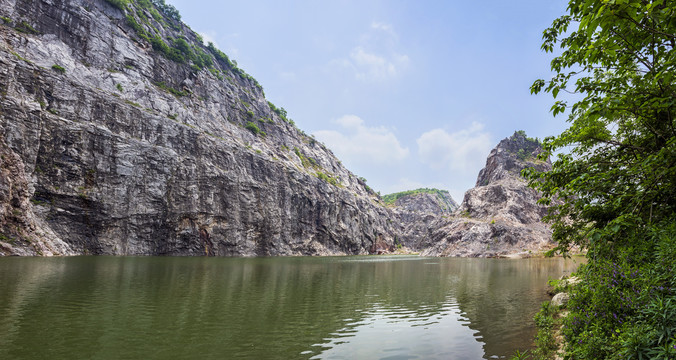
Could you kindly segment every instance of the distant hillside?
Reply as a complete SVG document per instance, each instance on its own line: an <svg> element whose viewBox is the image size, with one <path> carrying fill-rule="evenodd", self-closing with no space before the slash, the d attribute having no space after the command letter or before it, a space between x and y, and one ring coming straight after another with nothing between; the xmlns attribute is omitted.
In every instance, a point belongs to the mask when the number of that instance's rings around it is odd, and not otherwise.
<svg viewBox="0 0 676 360"><path fill-rule="evenodd" d="M436 195L446 203L449 204L453 204L453 206L449 206L449 210L452 211L457 207L457 203L453 200L449 192L445 190L441 190L433 188L418 188L420 189L411 190L389 194L382 196L382 200L389 205L393 205L398 199L406 196L418 194L422 193Z"/></svg>

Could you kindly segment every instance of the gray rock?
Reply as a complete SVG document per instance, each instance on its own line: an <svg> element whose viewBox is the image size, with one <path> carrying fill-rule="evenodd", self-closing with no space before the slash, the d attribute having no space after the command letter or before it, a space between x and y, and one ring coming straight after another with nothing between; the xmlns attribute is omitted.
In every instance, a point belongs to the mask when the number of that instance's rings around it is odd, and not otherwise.
<svg viewBox="0 0 676 360"><path fill-rule="evenodd" d="M539 196L517 174L526 165L546 170L550 163L535 160L539 147L519 133L502 141L490 155L474 189L467 192L460 207L449 197L423 194L401 199L392 210L360 179L344 168L332 152L273 111L257 82L241 70L212 55L188 26L167 18L160 22L138 7L122 11L103 0L26 0L0 2L0 15L12 20L0 26L0 195L0 255L67 255L76 254L249 256L266 255L332 255L392 252L395 242L433 256L498 256L550 247L551 230L539 221L546 209L534 203ZM135 19L147 38L158 37L166 43L183 36L198 51L208 55L213 65L200 67L167 59L134 29L129 19Z"/></svg>
<svg viewBox="0 0 676 360"><path fill-rule="evenodd" d="M566 306L570 299L570 295L568 293L562 292L557 294L552 298L552 299L550 303L551 306L557 306L555 307L562 306Z"/></svg>
<svg viewBox="0 0 676 360"><path fill-rule="evenodd" d="M466 191L462 204L451 217L441 217L430 226L428 233L419 239L418 247L423 255L436 256L490 257L519 254L526 256L552 248L551 228L540 220L547 212L546 207L538 204L539 195L535 190L528 187L526 181L520 177L520 171L527 166L542 170L552 169L550 162L538 160L535 156L542 151L537 141L527 139L523 134L517 132L512 136L501 141L491 152L486 162L486 166L479 174L476 187Z"/></svg>
<svg viewBox="0 0 676 360"><path fill-rule="evenodd" d="M227 256L364 254L393 246L393 234L388 220L392 217L373 192L343 166L329 150L272 111L256 81L212 56L212 71L170 61L139 36L124 16L131 15L151 34L168 40L182 36L206 54L210 54L186 25L166 19L166 24L128 9L125 13L102 0L75 0L63 1L25 0L0 3L0 15L12 19L12 24L0 26L0 130L3 174L0 180L0 254L25 255L37 254L214 255ZM12 28L23 21L36 31L20 32ZM258 135L245 127L251 121L262 131Z"/></svg>

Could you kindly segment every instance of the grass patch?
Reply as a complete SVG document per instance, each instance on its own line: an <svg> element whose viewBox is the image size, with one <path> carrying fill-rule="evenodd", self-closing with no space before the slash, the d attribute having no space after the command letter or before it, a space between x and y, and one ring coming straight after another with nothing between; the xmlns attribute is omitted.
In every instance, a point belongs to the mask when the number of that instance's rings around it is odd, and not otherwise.
<svg viewBox="0 0 676 360"><path fill-rule="evenodd" d="M163 90L172 94L177 97L183 97L188 95L188 93L187 92L178 90L170 86L169 86L164 82L153 82L154 85Z"/></svg>
<svg viewBox="0 0 676 360"><path fill-rule="evenodd" d="M63 67L57 64L53 64L51 68L55 71L59 73L64 74L66 71L67 70Z"/></svg>

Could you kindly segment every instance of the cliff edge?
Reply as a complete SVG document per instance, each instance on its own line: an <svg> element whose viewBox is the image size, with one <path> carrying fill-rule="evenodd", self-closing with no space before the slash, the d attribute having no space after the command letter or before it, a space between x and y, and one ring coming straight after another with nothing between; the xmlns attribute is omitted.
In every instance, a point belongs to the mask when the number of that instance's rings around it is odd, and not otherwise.
<svg viewBox="0 0 676 360"><path fill-rule="evenodd" d="M266 101L261 85L211 44L203 44L201 38L182 22L176 10L162 1L44 0L19 0L0 2L0 155L0 255L27 255L111 254L120 255L207 255L234 256L364 254L393 244L393 235L388 224L389 212L365 184L341 165L332 152L296 128L283 110Z"/></svg>

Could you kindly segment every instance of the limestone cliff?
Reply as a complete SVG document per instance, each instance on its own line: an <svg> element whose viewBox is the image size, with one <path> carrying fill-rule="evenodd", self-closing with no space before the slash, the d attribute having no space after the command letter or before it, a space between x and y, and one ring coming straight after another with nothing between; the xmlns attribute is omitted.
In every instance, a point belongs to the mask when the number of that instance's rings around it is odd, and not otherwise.
<svg viewBox="0 0 676 360"><path fill-rule="evenodd" d="M444 190L424 188L385 195L383 199L392 209L395 221L399 227L396 240L397 245L401 244L410 249L420 250L420 243L426 236L430 228L433 228L440 218L449 216L458 208L458 204L453 199L448 191Z"/></svg>
<svg viewBox="0 0 676 360"><path fill-rule="evenodd" d="M213 46L205 46L194 32L160 1L48 0L9 0L0 2L0 169L0 254L145 254L246 256L275 255L361 254L394 244L389 212L363 182L344 168L330 151L297 129L281 110L266 101L261 86Z"/></svg>
<svg viewBox="0 0 676 360"><path fill-rule="evenodd" d="M541 171L551 169L551 162L536 159L541 150L538 140L527 138L523 132L516 132L512 136L503 140L492 150L487 159L485 168L480 171L475 187L466 192L462 203L456 213L450 218L442 218L429 229L427 236L423 237L418 245L423 255L442 256L502 256L521 253L539 252L551 248L551 228L540 221L548 210L543 206L536 203L540 196L535 190L528 187L526 182L520 175L520 171L527 167L533 167Z"/></svg>

